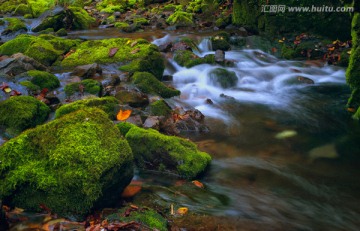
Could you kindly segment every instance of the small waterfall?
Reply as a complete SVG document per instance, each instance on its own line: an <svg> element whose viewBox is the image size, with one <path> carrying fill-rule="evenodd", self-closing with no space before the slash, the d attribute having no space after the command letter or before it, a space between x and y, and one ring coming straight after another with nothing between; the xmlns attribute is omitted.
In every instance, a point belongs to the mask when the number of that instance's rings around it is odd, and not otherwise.
<svg viewBox="0 0 360 231"><path fill-rule="evenodd" d="M199 43L198 47L200 52L202 53L211 52L212 50L212 44L210 38L205 38ZM196 54L199 55L201 56L201 54Z"/></svg>
<svg viewBox="0 0 360 231"><path fill-rule="evenodd" d="M339 68L330 66L320 67L306 65L304 62L297 62L280 60L273 56L258 50L244 50L240 51L228 51L225 55L227 60L232 60L234 64L233 67L224 67L227 71L235 73L237 79L236 83L232 87L222 88L215 84L210 80L210 76L213 71L219 68L224 69L222 66L205 64L195 66L191 68L186 68L178 66L173 60L169 61L176 70L173 76L174 86L182 92L182 98L191 105L197 108L201 107L206 116L210 115L205 112L212 111L211 115L216 117L220 117L213 113L214 109L214 105L220 105L224 99L233 99L239 102L262 104L272 107L283 108L287 108L298 95L296 90L310 86L330 83L335 84L345 84L345 75L344 70ZM199 49L203 52L202 55L212 53L208 51L209 39L204 39L199 45ZM211 105L206 103L206 99L210 99L215 104Z"/></svg>

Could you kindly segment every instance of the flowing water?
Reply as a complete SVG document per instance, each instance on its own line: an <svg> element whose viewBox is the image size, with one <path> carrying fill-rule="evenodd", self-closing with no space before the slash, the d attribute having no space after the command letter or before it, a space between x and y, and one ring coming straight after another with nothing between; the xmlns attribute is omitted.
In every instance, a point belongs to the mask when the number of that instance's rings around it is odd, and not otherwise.
<svg viewBox="0 0 360 231"><path fill-rule="evenodd" d="M187 133L181 134L196 142L201 150L206 151L212 155L213 161L208 171L199 180L205 185L204 189L197 188L190 183L182 183L172 176L166 176L150 172L141 172L135 177L145 182L143 191L139 197L144 197L164 206L188 207L190 211L203 213L218 217L231 217L263 224L278 228L280 223L283 230L359 230L360 224L360 146L358 142L360 136L358 125L345 109L346 102L351 92L345 84L345 72L343 68L331 66L319 66L313 62L285 61L256 49L241 49L234 47L231 51L225 52L225 57L235 64L231 67L225 67L229 71L234 72L238 81L232 87L225 89L210 77L212 71L221 66L204 64L190 68L179 67L172 59L168 59L165 74L174 76L171 84L183 92L179 98L174 99L169 103L198 108L206 117L206 123L210 130L206 133ZM114 29L99 29L90 31L78 31L68 34L72 38L96 39L108 37L145 37L158 46L182 36L189 36L199 41L199 56L211 55L207 34L162 34L158 32L123 35ZM313 80L313 84L303 83L300 79Z"/></svg>
<svg viewBox="0 0 360 231"><path fill-rule="evenodd" d="M196 134L188 133L182 134L196 141L201 149L212 154L213 160L210 170L201 180L206 186L205 190L197 190L172 186L168 178L157 177L157 183L161 182L176 191L180 191L181 196L173 192L160 189L154 191L160 201L188 207L192 210L219 216L230 216L253 220L273 226L283 223L284 230L360 230L360 202L359 195L360 159L359 130L356 122L352 121L345 109L346 101L349 96L349 90L345 84L345 74L344 69L332 66L318 66L311 62L285 61L258 50L235 49L225 53L227 59L234 61L234 66L225 69L235 72L238 80L236 85L228 89L224 89L211 79L211 71L221 66L204 64L190 68L182 68L170 59L165 73L173 75L173 85L182 92L179 103L195 107L205 114L207 124L210 128L210 132L205 134ZM200 41L198 56L214 53L208 50L209 39L204 39ZM153 42L158 45L171 40L172 36L166 36ZM299 77L312 79L314 84L307 84L299 81ZM150 178L144 174L139 177Z"/></svg>

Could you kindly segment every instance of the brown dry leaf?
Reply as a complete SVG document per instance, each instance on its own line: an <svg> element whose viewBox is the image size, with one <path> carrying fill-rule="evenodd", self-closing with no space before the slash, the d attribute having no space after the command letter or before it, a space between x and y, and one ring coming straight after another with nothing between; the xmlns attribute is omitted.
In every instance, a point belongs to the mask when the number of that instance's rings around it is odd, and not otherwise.
<svg viewBox="0 0 360 231"><path fill-rule="evenodd" d="M115 56L115 55L119 49L120 48L114 47L110 49L109 52L108 56L111 57Z"/></svg>
<svg viewBox="0 0 360 231"><path fill-rule="evenodd" d="M124 121L130 117L132 111L130 110L125 110L123 111L120 109L117 115L117 120L122 121Z"/></svg>
<svg viewBox="0 0 360 231"><path fill-rule="evenodd" d="M131 50L131 54L134 54L140 51L140 48L137 48L132 51Z"/></svg>
<svg viewBox="0 0 360 231"><path fill-rule="evenodd" d="M184 215L188 212L188 208L186 207L181 207L175 212L180 215Z"/></svg>
<svg viewBox="0 0 360 231"><path fill-rule="evenodd" d="M355 113L356 111L356 109L352 107L348 107L347 110L348 112Z"/></svg>
<svg viewBox="0 0 360 231"><path fill-rule="evenodd" d="M195 180L191 182L196 186L200 188L204 188L204 187L203 183L199 182L201 181Z"/></svg>
<svg viewBox="0 0 360 231"><path fill-rule="evenodd" d="M133 47L139 42L135 41L132 43L131 42L131 47Z"/></svg>

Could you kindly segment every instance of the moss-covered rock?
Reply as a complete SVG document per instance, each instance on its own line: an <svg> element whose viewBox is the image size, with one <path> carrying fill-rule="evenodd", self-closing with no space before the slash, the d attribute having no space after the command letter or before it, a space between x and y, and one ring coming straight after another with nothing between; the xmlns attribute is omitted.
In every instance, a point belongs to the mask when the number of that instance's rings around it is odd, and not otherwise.
<svg viewBox="0 0 360 231"><path fill-rule="evenodd" d="M152 230L167 231L167 220L154 210L149 208L145 208L134 211L131 212L129 216L125 217L121 216L121 214L125 214L128 208L124 207L126 208L119 209L117 213L112 214L106 217L106 219L112 222L116 221L127 222L135 221L143 225L144 225L144 229L148 229L149 228ZM142 229L142 227L139 228Z"/></svg>
<svg viewBox="0 0 360 231"><path fill-rule="evenodd" d="M54 75L48 72L41 71L35 70L32 70L27 72L27 73L31 78L31 80L29 81L35 85L39 86L40 89L47 88L48 90L52 90L60 86L60 82L58 78Z"/></svg>
<svg viewBox="0 0 360 231"><path fill-rule="evenodd" d="M131 147L133 152L136 164L141 168L155 169L159 171L174 173L186 178L193 178L203 172L210 163L211 159L210 155L204 152L199 151L194 143L191 142L182 138L164 135L153 129L144 129L134 126L127 132L125 136Z"/></svg>
<svg viewBox="0 0 360 231"><path fill-rule="evenodd" d="M24 35L20 35L15 38L9 41L0 46L0 53L4 55L12 55L16 53L22 53L28 56L33 58L43 64L48 66L52 64L62 55L66 53L73 47L80 43L79 40L75 40L59 38L51 35L42 35L38 36Z"/></svg>
<svg viewBox="0 0 360 231"><path fill-rule="evenodd" d="M353 17L352 24L352 38L353 46L351 52L349 63L346 73L346 81L353 91L352 90L352 95L349 100L348 105L351 101L351 106L359 106L360 104L359 96L360 88L360 12L356 12ZM358 112L354 117L356 118L358 114Z"/></svg>
<svg viewBox="0 0 360 231"><path fill-rule="evenodd" d="M58 30L58 32L57 30L55 34L58 36L63 37L63 36L67 36L68 34L66 30L67 29L62 28Z"/></svg>
<svg viewBox="0 0 360 231"><path fill-rule="evenodd" d="M107 97L99 98L95 98L80 100L76 101L72 103L66 104L57 109L55 113L55 118L59 118L65 115L70 113L81 109L92 108L94 107L103 110L108 115L110 119L114 120L116 116L116 107L119 103L117 99L113 97L109 96Z"/></svg>
<svg viewBox="0 0 360 231"><path fill-rule="evenodd" d="M48 13L40 23L40 24L33 28L32 29L33 32L37 32L45 30L49 28L53 28L55 32L56 31L63 28L66 29L87 29L91 27L95 23L95 19L93 18L83 9L80 7L72 6L62 10L57 8L52 12Z"/></svg>
<svg viewBox="0 0 360 231"><path fill-rule="evenodd" d="M216 86L218 86L225 89L228 88L234 87L237 85L238 79L235 72L231 71L226 70L228 69L220 68L216 68L209 73L209 79L212 84Z"/></svg>
<svg viewBox="0 0 360 231"><path fill-rule="evenodd" d="M127 142L120 138L120 132L102 110L96 109L88 109L86 110L79 110L36 128L28 130L0 147L0 174L1 178L0 187L0 198L5 198L6 202L12 205L35 211L39 211L39 205L42 204L61 216L80 216L86 214L99 200L117 197L133 177L133 158L131 150ZM103 207L111 204L102 204Z"/></svg>
<svg viewBox="0 0 360 231"><path fill-rule="evenodd" d="M172 111L169 105L163 100L158 100L150 104L150 114L156 116L163 116L167 117L167 116L171 115L171 111Z"/></svg>
<svg viewBox="0 0 360 231"><path fill-rule="evenodd" d="M207 63L208 64L214 64L215 62L215 57L213 54L207 55L201 58L196 55L192 52L188 50L176 50L174 54L174 59L180 66L184 66L188 68L198 65Z"/></svg>
<svg viewBox="0 0 360 231"><path fill-rule="evenodd" d="M165 67L165 62L164 58L159 52L155 51L149 53L146 57L143 57L139 59L137 59L126 65L122 66L119 68L120 70L132 73L132 74L136 72L148 72L154 75L157 79L161 80L162 78Z"/></svg>
<svg viewBox="0 0 360 231"><path fill-rule="evenodd" d="M0 102L0 115L1 113L0 121L0 125L5 127L8 133L12 135L16 135L20 132L24 130L35 126L44 123L48 117L50 112L50 108L42 102L32 97L28 96L19 96L15 97L11 97L4 101Z"/></svg>
<svg viewBox="0 0 360 231"><path fill-rule="evenodd" d="M84 94L85 92L93 95L100 95L102 88L102 87L101 83L95 80L91 79L86 79L79 82L71 83L66 85L64 89L65 93L67 96L71 96L76 93Z"/></svg>
<svg viewBox="0 0 360 231"><path fill-rule="evenodd" d="M12 33L14 33L21 30L26 31L27 31L27 28L25 24L21 19L17 18L5 18L4 20L8 22L9 23L7 28L0 34L5 35Z"/></svg>
<svg viewBox="0 0 360 231"><path fill-rule="evenodd" d="M177 11L175 12L169 16L169 17L166 21L168 24L178 26L176 27L192 26L194 25L193 20L193 15L194 14L181 11Z"/></svg>
<svg viewBox="0 0 360 231"><path fill-rule="evenodd" d="M64 66L76 66L95 63L103 64L106 63L112 63L116 62L123 63L129 62L138 59L145 59L154 52L158 52L158 47L142 39L139 39L134 41L130 39L126 38L114 38L112 39L97 40L87 41L82 43L77 47L75 52L63 60L61 63ZM116 48L120 49L110 58L109 53L112 48Z"/></svg>
<svg viewBox="0 0 360 231"><path fill-rule="evenodd" d="M146 72L136 72L132 77L132 81L143 93L159 95L164 98L169 98L171 97L180 95L180 91L176 90L177 89L172 89L168 87L163 83L158 80L155 76L150 73Z"/></svg>
<svg viewBox="0 0 360 231"><path fill-rule="evenodd" d="M230 50L231 47L230 42L230 36L228 33L224 32L221 32L216 35L212 37L211 36L212 49L216 51L217 50L221 50L225 51Z"/></svg>

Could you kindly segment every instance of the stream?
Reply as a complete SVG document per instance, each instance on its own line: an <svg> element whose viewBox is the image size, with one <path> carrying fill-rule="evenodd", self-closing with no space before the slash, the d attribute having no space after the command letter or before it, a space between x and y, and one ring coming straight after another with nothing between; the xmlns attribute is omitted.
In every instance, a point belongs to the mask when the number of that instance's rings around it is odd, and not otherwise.
<svg viewBox="0 0 360 231"><path fill-rule="evenodd" d="M167 101L173 105L194 107L202 112L206 117L205 122L211 131L204 133L185 132L181 134L197 143L200 149L211 154L213 160L210 168L199 180L206 186L203 190L188 183L182 184L174 177L151 172L137 172L135 179L144 181L144 189L137 197L168 207L172 204L176 207L188 207L191 212L207 214L216 217L231 217L275 227L281 226L284 230L359 230L360 224L360 146L358 142L360 135L358 124L352 120L345 107L350 91L345 82L345 69L334 66L318 66L311 62L283 60L253 47L244 49L235 48L225 53L226 59L234 61L234 66L225 68L236 73L238 80L236 86L226 89L221 88L209 78L209 73L220 66L204 64L189 68L180 67L169 57L165 74L174 76L171 84L182 92L181 96ZM112 37L143 37L158 45L174 40L180 36L188 36L194 38L199 43L199 56L213 54L209 46L209 35L205 33L161 32L123 34L114 29L97 29L89 31L76 31L69 34L68 38L100 39ZM299 77L312 79L314 83L308 84L298 81Z"/></svg>

